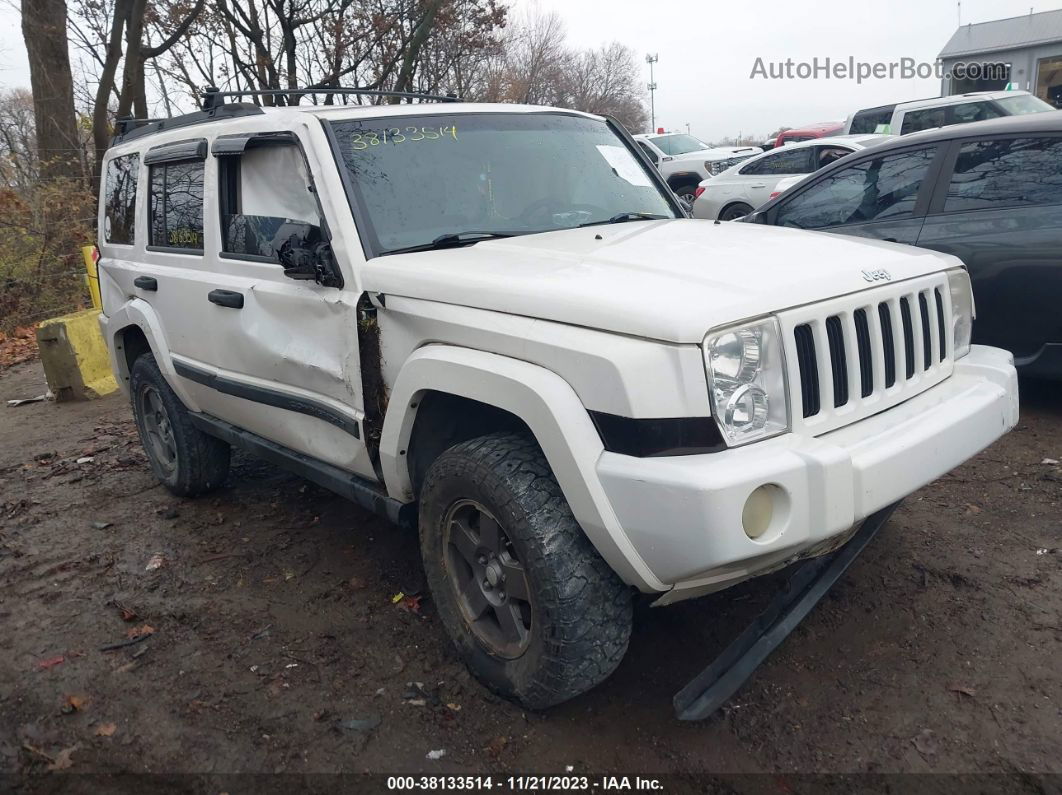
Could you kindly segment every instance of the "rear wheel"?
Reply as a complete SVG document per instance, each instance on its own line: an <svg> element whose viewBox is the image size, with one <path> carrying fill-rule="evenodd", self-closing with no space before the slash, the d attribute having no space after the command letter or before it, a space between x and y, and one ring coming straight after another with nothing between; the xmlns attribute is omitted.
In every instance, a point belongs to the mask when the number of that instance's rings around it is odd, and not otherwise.
<svg viewBox="0 0 1062 795"><path fill-rule="evenodd" d="M490 688L531 708L543 708L565 701L595 686L611 674L626 652L632 621L632 595L592 547L575 520L540 449L532 439L518 434L496 434L467 441L447 450L429 468L421 494L420 533L425 572L442 621L469 670Z"/></svg>
<svg viewBox="0 0 1062 795"><path fill-rule="evenodd" d="M753 208L749 205L744 203L736 203L728 206L720 213L719 220L724 221L730 221L738 219L752 212Z"/></svg>
<svg viewBox="0 0 1062 795"><path fill-rule="evenodd" d="M130 373L132 406L141 441L154 474L170 491L179 496L192 496L212 490L223 484L227 476L231 453L229 445L200 431L192 424L189 413L164 378L153 355L147 352L136 360Z"/></svg>

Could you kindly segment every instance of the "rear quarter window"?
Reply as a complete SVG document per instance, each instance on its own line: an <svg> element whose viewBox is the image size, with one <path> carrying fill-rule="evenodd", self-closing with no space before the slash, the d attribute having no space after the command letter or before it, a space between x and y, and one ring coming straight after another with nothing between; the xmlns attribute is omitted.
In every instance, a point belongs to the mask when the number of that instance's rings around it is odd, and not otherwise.
<svg viewBox="0 0 1062 795"><path fill-rule="evenodd" d="M193 161L167 162L150 166L150 245L158 247L202 251L204 243L203 224L204 162L200 160Z"/></svg>
<svg viewBox="0 0 1062 795"><path fill-rule="evenodd" d="M135 222L137 191L137 183L139 172L140 158L137 153L113 158L107 164L103 198L104 210L104 223L103 238L108 243L131 245L135 243Z"/></svg>
<svg viewBox="0 0 1062 795"><path fill-rule="evenodd" d="M1062 138L1028 138L1019 138L976 141L963 144L959 152L944 204L944 211L950 212L1021 206L1062 204Z"/></svg>

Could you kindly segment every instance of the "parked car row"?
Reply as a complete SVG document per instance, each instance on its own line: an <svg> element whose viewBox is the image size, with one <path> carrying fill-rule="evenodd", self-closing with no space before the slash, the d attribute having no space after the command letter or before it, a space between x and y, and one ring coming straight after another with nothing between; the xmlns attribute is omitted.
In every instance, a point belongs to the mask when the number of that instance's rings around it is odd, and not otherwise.
<svg viewBox="0 0 1062 795"><path fill-rule="evenodd" d="M974 341L1011 350L1024 375L1062 379L1062 225L1062 116L1049 105L1026 91L994 91L906 102L860 110L848 117L839 136L818 137L830 125L822 124L780 134L769 151L743 159L698 182L691 207L693 217L716 221L736 220L861 236L933 249L960 256L970 272L979 312Z"/></svg>
<svg viewBox="0 0 1062 795"><path fill-rule="evenodd" d="M1055 111L954 126L898 137L820 169L742 220L749 222L858 236L918 246L958 256L969 269L977 304L973 341L1013 351L1019 371L1030 376L1062 379L1062 112Z"/></svg>
<svg viewBox="0 0 1062 795"><path fill-rule="evenodd" d="M815 139L774 149L736 164L722 173L699 184L693 205L693 217L714 220L732 220L748 214L764 203L772 196L778 182L789 176L803 177L845 156L890 139L894 136L863 135L844 137Z"/></svg>

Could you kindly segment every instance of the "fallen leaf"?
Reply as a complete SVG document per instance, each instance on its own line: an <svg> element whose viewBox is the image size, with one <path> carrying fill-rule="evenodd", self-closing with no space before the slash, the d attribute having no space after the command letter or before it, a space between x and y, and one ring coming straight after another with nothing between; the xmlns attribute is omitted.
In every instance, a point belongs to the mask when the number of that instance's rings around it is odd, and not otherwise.
<svg viewBox="0 0 1062 795"><path fill-rule="evenodd" d="M153 571L159 569L165 564L165 560L161 554L155 554L150 559L145 567L145 571Z"/></svg>
<svg viewBox="0 0 1062 795"><path fill-rule="evenodd" d="M132 628L126 632L127 638L132 639L153 634L155 633L155 629L149 625L146 624L142 626Z"/></svg>
<svg viewBox="0 0 1062 795"><path fill-rule="evenodd" d="M412 613L419 614L420 612L421 601L423 597L419 595L417 596L406 596L398 603L398 607Z"/></svg>
<svg viewBox="0 0 1062 795"><path fill-rule="evenodd" d="M97 726L95 732L95 736L108 737L113 735L117 728L116 723L105 723Z"/></svg>
<svg viewBox="0 0 1062 795"><path fill-rule="evenodd" d="M402 601L405 597L404 593L400 591L394 595L391 599L392 603L397 604Z"/></svg>
<svg viewBox="0 0 1062 795"><path fill-rule="evenodd" d="M103 530L113 526L111 522L105 521L93 521L91 524L92 528L98 530Z"/></svg>
<svg viewBox="0 0 1062 795"><path fill-rule="evenodd" d="M497 736L489 741L486 747L491 756L496 758L505 748L508 742L507 737L501 736Z"/></svg>
<svg viewBox="0 0 1062 795"><path fill-rule="evenodd" d="M948 687L948 691L959 693L971 697L975 696L976 690L971 687L958 684L953 684Z"/></svg>
<svg viewBox="0 0 1062 795"><path fill-rule="evenodd" d="M75 745L68 748L63 749L56 754L53 762L48 766L48 770L52 771L68 769L73 765L72 755L79 747L79 745Z"/></svg>
<svg viewBox="0 0 1062 795"><path fill-rule="evenodd" d="M78 695L67 695L62 710L63 712L68 714L77 711L81 711L87 705L89 700L87 697Z"/></svg>
<svg viewBox="0 0 1062 795"><path fill-rule="evenodd" d="M56 666L64 662L66 658L62 655L57 656L40 661L37 665L38 669L42 670L46 670Z"/></svg>
<svg viewBox="0 0 1062 795"><path fill-rule="evenodd" d="M451 711L457 712L461 710L461 705L449 701L446 705Z"/></svg>

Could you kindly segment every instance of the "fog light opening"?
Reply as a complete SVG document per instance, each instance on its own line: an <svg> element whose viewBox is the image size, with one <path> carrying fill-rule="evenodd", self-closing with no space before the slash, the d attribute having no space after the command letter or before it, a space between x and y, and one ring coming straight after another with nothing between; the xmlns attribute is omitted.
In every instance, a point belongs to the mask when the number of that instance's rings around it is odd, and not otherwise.
<svg viewBox="0 0 1062 795"><path fill-rule="evenodd" d="M744 505L742 513L742 525L745 533L751 540L762 540L765 534L773 527L778 527L783 522L787 502L784 490L773 484L766 484L758 487L750 494Z"/></svg>

